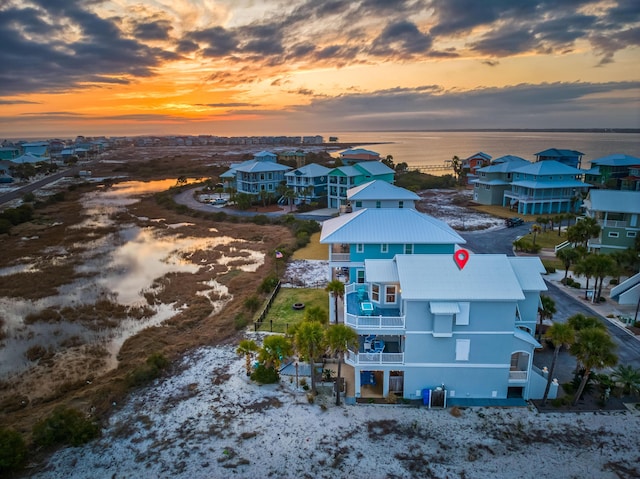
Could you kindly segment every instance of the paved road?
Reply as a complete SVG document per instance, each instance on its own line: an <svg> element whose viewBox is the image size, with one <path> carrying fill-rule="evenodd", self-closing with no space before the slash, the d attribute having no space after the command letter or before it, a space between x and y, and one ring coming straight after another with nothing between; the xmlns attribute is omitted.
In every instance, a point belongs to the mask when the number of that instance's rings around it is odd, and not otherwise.
<svg viewBox="0 0 640 479"><path fill-rule="evenodd" d="M617 353L620 364L631 365L636 368L640 368L640 340L627 332L590 308L582 301L564 291L549 281L545 281L549 290L545 293L555 301L557 311L554 315L553 320L559 322L564 322L569 317L580 312L587 316L593 316L600 317L617 346ZM529 230L531 223L512 228L506 228L487 231L477 231L460 234L468 242L465 246L471 251L484 254L493 253L500 253L513 256L512 243L518 236L525 235ZM562 361L569 370L575 367L575 360L567 354L563 356ZM536 364L538 359L550 362L551 359L537 353ZM562 368L563 364L557 365Z"/></svg>

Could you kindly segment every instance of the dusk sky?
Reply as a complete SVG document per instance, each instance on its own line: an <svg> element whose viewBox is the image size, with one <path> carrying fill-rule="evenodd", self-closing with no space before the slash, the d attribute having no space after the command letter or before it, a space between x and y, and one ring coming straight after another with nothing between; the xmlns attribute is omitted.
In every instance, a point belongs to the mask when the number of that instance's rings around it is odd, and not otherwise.
<svg viewBox="0 0 640 479"><path fill-rule="evenodd" d="M209 134L217 135L308 134L371 130L495 128L640 128L640 0L406 0L273 0L0 0L0 137L72 137L76 135Z"/></svg>

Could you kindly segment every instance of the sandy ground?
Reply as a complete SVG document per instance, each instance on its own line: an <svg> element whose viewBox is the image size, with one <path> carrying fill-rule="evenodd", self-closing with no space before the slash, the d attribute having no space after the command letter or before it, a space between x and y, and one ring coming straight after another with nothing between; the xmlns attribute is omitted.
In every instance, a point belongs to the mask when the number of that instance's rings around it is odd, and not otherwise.
<svg viewBox="0 0 640 479"><path fill-rule="evenodd" d="M501 227L504 227L504 220L487 214L474 211L468 208L467 205L473 198L473 190L469 189L461 190L433 189L419 192L421 200L417 202L416 209L444 221L453 228L459 231L465 231L484 230Z"/></svg>
<svg viewBox="0 0 640 479"><path fill-rule="evenodd" d="M640 418L629 412L598 414L540 414L529 408L500 409L472 408L456 411L412 406L380 405L336 406L327 392L318 396L314 404L309 404L304 390L295 387L295 378L283 377L279 385L259 386L247 379L244 372L244 360L236 355L232 347L200 348L183 359L175 374L132 396L126 404L113 415L101 438L84 447L64 449L55 454L44 469L30 476L38 479L164 477L197 479L234 477L243 478L429 478L616 478L639 477L640 452L634 446L639 428Z"/></svg>

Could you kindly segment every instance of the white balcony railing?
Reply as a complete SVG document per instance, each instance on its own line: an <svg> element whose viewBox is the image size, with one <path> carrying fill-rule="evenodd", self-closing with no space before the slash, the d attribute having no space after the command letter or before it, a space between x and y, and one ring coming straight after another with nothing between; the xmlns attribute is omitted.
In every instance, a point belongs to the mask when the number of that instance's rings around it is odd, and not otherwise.
<svg viewBox="0 0 640 479"><path fill-rule="evenodd" d="M509 371L509 380L512 381L526 381L527 379L527 371Z"/></svg>
<svg viewBox="0 0 640 479"><path fill-rule="evenodd" d="M606 219L608 220L600 220L599 222L602 226L606 227L625 228L629 226L629 221L611 220Z"/></svg>
<svg viewBox="0 0 640 479"><path fill-rule="evenodd" d="M375 316L362 316L349 313L345 313L345 323L351 327L357 329L357 328L376 329L405 329L405 316L385 316L381 315Z"/></svg>
<svg viewBox="0 0 640 479"><path fill-rule="evenodd" d="M384 364L404 364L404 353L356 353L350 350L349 350L345 358L345 362L353 366L361 365Z"/></svg>
<svg viewBox="0 0 640 479"><path fill-rule="evenodd" d="M350 260L350 253L336 253L332 252L331 251L329 260L333 262L349 262Z"/></svg>

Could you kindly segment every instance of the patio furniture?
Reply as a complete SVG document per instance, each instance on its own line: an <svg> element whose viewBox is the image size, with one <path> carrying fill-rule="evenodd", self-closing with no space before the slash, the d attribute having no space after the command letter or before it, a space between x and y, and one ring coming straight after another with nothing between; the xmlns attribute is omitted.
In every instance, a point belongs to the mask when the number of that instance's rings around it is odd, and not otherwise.
<svg viewBox="0 0 640 479"><path fill-rule="evenodd" d="M357 290L358 299L361 301L365 301L368 300L368 293L366 287L359 287Z"/></svg>
<svg viewBox="0 0 640 479"><path fill-rule="evenodd" d="M371 352L376 353L381 353L384 351L385 345L384 341L376 339L372 341L371 348Z"/></svg>

